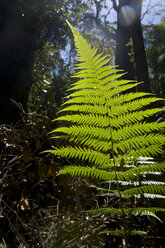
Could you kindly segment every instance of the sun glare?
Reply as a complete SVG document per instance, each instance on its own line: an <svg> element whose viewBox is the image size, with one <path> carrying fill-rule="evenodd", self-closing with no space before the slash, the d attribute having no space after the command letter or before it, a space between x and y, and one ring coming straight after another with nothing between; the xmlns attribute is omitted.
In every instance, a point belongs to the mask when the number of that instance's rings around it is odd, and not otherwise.
<svg viewBox="0 0 165 248"><path fill-rule="evenodd" d="M128 5L123 5L120 10L119 14L119 18L120 24L124 26L128 26L133 23L136 17L136 12L134 8L130 5L126 4Z"/></svg>

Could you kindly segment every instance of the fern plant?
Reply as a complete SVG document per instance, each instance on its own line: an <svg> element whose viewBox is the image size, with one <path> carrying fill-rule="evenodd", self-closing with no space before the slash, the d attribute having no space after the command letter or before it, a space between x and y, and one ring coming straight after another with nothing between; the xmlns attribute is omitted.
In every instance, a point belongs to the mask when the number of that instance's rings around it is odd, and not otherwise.
<svg viewBox="0 0 165 248"><path fill-rule="evenodd" d="M110 60L108 57L101 54L97 54L97 49L93 47L68 23L73 33L78 54L76 69L79 71L73 76L80 79L72 85L67 101L63 105L63 109L58 113L63 114L55 120L66 124L52 131L54 138L66 138L70 141L70 145L63 146L54 150L45 151L58 156L70 158L79 159L87 163L87 166L74 165L64 167L57 175L68 174L73 176L90 177L114 184L113 188L108 189L102 188L97 188L108 195L119 199L120 203L118 208L110 207L87 211L92 214L99 213L103 213L112 216L121 216L123 221L123 226L121 230L105 231L111 235L122 236L126 244L128 235L147 234L144 232L130 229L126 224L126 217L130 215L149 215L159 219L155 213L165 210L161 208L144 206L133 208L127 207L127 203L131 197L146 198L164 198L165 188L163 182L154 180L153 177L158 175L165 170L165 162L155 162L153 158L163 153L162 147L165 143L165 138L164 134L165 122L147 122L147 118L151 117L163 110L160 108L149 108L150 104L154 103L163 99L157 98L148 93L138 92L130 92L130 89L135 87L140 83L121 79L123 72L118 70L115 66L107 65ZM147 178L152 173L152 182Z"/></svg>

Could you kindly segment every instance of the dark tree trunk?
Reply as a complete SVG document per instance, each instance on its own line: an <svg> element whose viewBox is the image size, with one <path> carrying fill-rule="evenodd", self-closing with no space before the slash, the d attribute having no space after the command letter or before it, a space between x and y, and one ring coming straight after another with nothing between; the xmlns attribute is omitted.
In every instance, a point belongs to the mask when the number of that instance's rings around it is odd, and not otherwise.
<svg viewBox="0 0 165 248"><path fill-rule="evenodd" d="M149 75L148 71L148 67L145 50L141 24L141 16L142 4L142 0L132 0L131 5L132 3L132 5L136 11L136 18L132 25L131 26L131 32L133 43L133 47L135 63L136 73L136 77L137 81L141 82L145 82L144 83L139 85L138 88L139 91L150 92L151 92L150 85Z"/></svg>
<svg viewBox="0 0 165 248"><path fill-rule="evenodd" d="M135 79L135 75L134 64L135 63L131 62L131 59L129 55L131 52L130 46L126 46L129 42L131 38L130 29L127 27L122 26L119 21L118 19L117 22L117 34L116 45L115 60L115 64L119 66L119 69L121 69L128 73L124 75L124 78L132 80Z"/></svg>
<svg viewBox="0 0 165 248"><path fill-rule="evenodd" d="M0 30L0 37L1 35L0 44L0 121L7 123L13 123L17 122L20 118L20 110L23 106L23 110L27 111L28 106L27 106L29 94L32 83L32 72L34 60L34 56L36 44L35 29L33 25L35 21L30 15L30 21L28 15L24 15L23 11L17 12L15 11L15 7L16 1L12 1L8 0L8 4L6 3L1 11L0 16L1 21ZM12 103L11 99L12 99L19 104ZM31 23L31 26L28 24Z"/></svg>
<svg viewBox="0 0 165 248"><path fill-rule="evenodd" d="M130 42L131 36L130 27L125 25L121 22L121 9L124 4L127 4L131 1L129 0L120 0L118 5L116 4L116 0L112 0L114 9L116 10L117 14L117 22L116 41L116 45L115 60L115 64L119 66L119 69L121 69L128 73L122 77L130 80L135 79L135 75L134 64L130 59L131 59L129 54L131 53L131 47L129 46L125 46Z"/></svg>
<svg viewBox="0 0 165 248"><path fill-rule="evenodd" d="M21 40L17 41L19 45L18 47L13 47L10 41L8 39L2 47L2 42L0 42L0 55L1 53L0 62L0 120L6 123L13 123L17 122L20 118L21 113L21 109L27 112L27 107L30 90L32 83L32 71L34 58L34 54L33 50L29 49L27 44ZM6 51L11 52L7 54L6 55Z"/></svg>
<svg viewBox="0 0 165 248"><path fill-rule="evenodd" d="M141 20L142 0L119 0L119 4L117 6L116 0L112 0L114 9L117 11L117 28L116 51L116 58L115 62L117 66L118 64L120 69L124 69L124 70L129 73L125 75L125 78L130 79L135 79L140 82L145 82L137 87L139 91L151 92L150 88L150 84L148 71L148 67L145 50L143 37L142 33ZM129 6L134 9L136 15L134 21L125 24L121 21L125 18L124 14L122 19L121 17L122 13L121 9L124 5ZM133 47L134 63L131 62L129 54L131 51L130 47L126 46L130 40L131 37L133 42ZM126 16L128 18L128 22L131 16ZM126 15L130 13L125 12Z"/></svg>

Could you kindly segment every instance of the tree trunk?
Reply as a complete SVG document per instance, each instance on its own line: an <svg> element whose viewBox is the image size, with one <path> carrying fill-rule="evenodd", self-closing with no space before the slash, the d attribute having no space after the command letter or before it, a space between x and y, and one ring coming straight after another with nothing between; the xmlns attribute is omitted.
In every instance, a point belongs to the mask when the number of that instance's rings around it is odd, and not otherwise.
<svg viewBox="0 0 165 248"><path fill-rule="evenodd" d="M121 22L121 17L122 13L121 10L122 6L129 3L131 1L129 0L120 0L118 5L116 4L116 0L112 0L114 9L116 10L117 14L117 22L116 41L116 45L115 60L115 64L119 66L119 69L121 69L128 73L124 75L123 78L133 80L135 79L135 76L134 63L132 62L129 54L131 53L131 47L129 46L125 46L130 42L131 36L130 27Z"/></svg>
<svg viewBox="0 0 165 248"><path fill-rule="evenodd" d="M28 49L27 45L21 41L19 43L19 46L22 42L21 47L13 48L9 41L5 41L7 42L2 47L2 42L0 42L0 55L1 53L0 62L0 120L8 124L12 123L16 123L21 117L21 112L27 112L28 106L27 107L30 90L32 83L32 72L34 57L34 52ZM10 56L6 57L7 56L6 51L11 51Z"/></svg>
<svg viewBox="0 0 165 248"><path fill-rule="evenodd" d="M132 61L131 63L131 59L129 55L131 52L130 46L126 46L130 41L131 37L130 30L128 27L125 27L120 24L119 20L117 20L117 34L116 45L115 60L115 64L119 66L119 69L121 69L128 73L124 75L124 78L132 80L135 79L135 75L134 64Z"/></svg>
<svg viewBox="0 0 165 248"><path fill-rule="evenodd" d="M151 92L149 78L148 67L145 50L143 37L142 33L141 20L142 0L119 0L119 4L117 6L116 0L112 0L114 9L117 11L117 28L116 51L116 58L115 63L120 66L118 68L123 69L129 73L125 75L125 78L130 79L135 79L140 82L145 82L137 87L139 91ZM132 37L133 47L134 63L131 62L129 54L131 51L130 47L126 46ZM131 22L130 18L132 18L131 13L129 17L129 11L122 12L121 10L123 6L130 8L130 11L134 11L135 16ZM128 22L124 24L122 21L125 17ZM121 14L123 16L121 19Z"/></svg>
<svg viewBox="0 0 165 248"><path fill-rule="evenodd" d="M17 12L15 11L15 7L16 1L12 1L8 0L8 4L6 3L4 4L3 9L0 14L1 19L0 32L1 39L0 40L0 102L0 120L8 124L17 122L21 118L20 110L23 106L23 110L27 111L28 106L27 106L29 94L32 83L32 72L34 60L35 46L36 48L35 29L32 25L33 21L30 15L30 21L28 15L24 16L23 11ZM19 104L13 103L15 101ZM11 99L15 100L12 102Z"/></svg>
<svg viewBox="0 0 165 248"><path fill-rule="evenodd" d="M149 75L148 71L148 67L145 50L144 43L144 41L142 33L141 20L142 0L132 0L131 4L134 8L136 11L136 18L132 24L131 27L131 32L133 43L133 48L135 63L136 73L136 77L137 81L141 82L145 82L144 83L139 85L138 87L138 91L151 92L150 85Z"/></svg>

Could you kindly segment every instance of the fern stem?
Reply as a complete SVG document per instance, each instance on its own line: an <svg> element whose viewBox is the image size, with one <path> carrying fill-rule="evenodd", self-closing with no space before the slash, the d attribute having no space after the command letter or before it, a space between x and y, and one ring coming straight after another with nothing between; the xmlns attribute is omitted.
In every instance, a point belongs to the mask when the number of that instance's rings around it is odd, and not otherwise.
<svg viewBox="0 0 165 248"><path fill-rule="evenodd" d="M112 131L112 127L110 119L110 108L107 102L106 96L105 98L105 103L107 110L109 125L110 134L110 138L112 146L112 157L114 166L115 176L116 183L117 189L119 196L120 201L119 203L122 213L122 215L121 215L124 231L124 238L122 243L123 247L124 248L128 247L127 246L127 224L125 219L124 206L122 197L120 189L120 186L118 180L117 172L117 168L115 159L114 144L113 136Z"/></svg>

